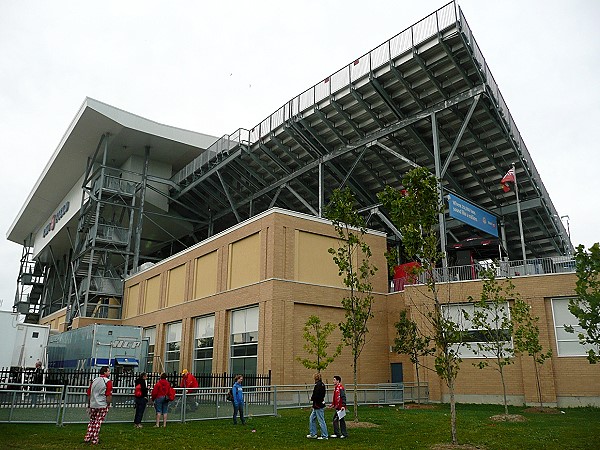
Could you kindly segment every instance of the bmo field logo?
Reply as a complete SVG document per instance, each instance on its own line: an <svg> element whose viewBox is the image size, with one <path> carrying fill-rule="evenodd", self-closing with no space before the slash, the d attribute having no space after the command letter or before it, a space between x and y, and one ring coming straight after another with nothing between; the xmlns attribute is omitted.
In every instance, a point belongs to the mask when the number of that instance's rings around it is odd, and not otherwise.
<svg viewBox="0 0 600 450"><path fill-rule="evenodd" d="M44 227L43 233L43 237L46 237L49 233L55 229L56 223L62 219L69 209L70 203L68 200L51 218L49 223Z"/></svg>

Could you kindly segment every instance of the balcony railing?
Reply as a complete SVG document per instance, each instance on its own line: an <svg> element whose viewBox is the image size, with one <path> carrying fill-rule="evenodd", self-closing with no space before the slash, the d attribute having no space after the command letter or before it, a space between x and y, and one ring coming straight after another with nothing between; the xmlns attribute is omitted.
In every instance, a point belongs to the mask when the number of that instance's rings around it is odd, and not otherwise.
<svg viewBox="0 0 600 450"><path fill-rule="evenodd" d="M475 280L481 280L486 270L494 268L497 277L515 277L558 273L575 272L575 259L571 256L561 256L563 257L541 258L522 260L491 262L477 262L471 265L459 266L454 266L446 268L437 268L433 271L436 282L451 282ZM403 291L405 286L412 285L425 284L430 274L422 273L418 275L409 275L406 277L393 279L390 285L390 292Z"/></svg>

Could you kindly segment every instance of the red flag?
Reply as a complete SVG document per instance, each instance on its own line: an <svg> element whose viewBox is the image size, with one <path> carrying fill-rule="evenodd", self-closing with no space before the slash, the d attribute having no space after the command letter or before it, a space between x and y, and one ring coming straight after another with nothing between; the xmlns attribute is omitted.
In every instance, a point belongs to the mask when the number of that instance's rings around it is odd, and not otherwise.
<svg viewBox="0 0 600 450"><path fill-rule="evenodd" d="M504 192L506 192L510 191L510 186L506 183L510 182L514 183L515 181L515 173L514 168L512 168L508 170L508 171L502 179L501 181L501 185Z"/></svg>

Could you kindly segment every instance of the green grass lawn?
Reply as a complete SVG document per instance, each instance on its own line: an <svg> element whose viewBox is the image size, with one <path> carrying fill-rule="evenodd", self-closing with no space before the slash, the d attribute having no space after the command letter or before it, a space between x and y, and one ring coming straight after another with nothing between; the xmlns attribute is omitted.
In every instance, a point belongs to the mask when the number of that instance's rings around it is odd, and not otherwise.
<svg viewBox="0 0 600 450"><path fill-rule="evenodd" d="M359 407L360 422L371 422L377 426L355 428L349 423L349 438L344 440L332 439L321 441L307 439L309 409L280 410L280 417L250 417L246 425L233 426L230 420L210 420L185 423L170 423L167 428L153 428L151 423L146 423L143 429L135 429L132 424L104 424L100 434L100 444L95 448L114 449L241 449L279 449L283 448L304 449L326 448L331 449L427 449L437 444L450 442L449 405L437 405L432 409L401 409L394 407ZM458 405L458 438L460 443L473 445L487 449L542 449L579 450L600 448L600 408L563 409L564 413L554 414L524 412L523 408L511 407L509 413L524 415L528 421L515 423L493 422L489 417L503 413L503 407L496 405ZM64 450L91 447L83 442L86 427L82 424L59 427L43 424L0 424L0 440L3 448ZM325 410L330 435L332 431L331 421L332 410ZM148 410L146 418L150 418L153 411Z"/></svg>

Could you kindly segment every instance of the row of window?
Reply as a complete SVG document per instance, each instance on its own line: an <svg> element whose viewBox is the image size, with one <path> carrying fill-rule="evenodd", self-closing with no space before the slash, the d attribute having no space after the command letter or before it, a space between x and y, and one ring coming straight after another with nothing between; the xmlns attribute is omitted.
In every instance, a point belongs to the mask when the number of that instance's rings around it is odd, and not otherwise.
<svg viewBox="0 0 600 450"><path fill-rule="evenodd" d="M556 298L551 300L554 327L558 356L562 357L569 356L586 356L592 345L582 345L579 340L578 335L585 332L578 324L578 319L572 315L568 308L570 298ZM445 306L444 313L448 319L459 325L460 329L465 332L466 342L470 345L457 345L455 349L463 358L473 358L483 356L477 354L478 344L487 342L485 330L476 328L466 317L472 317L477 308L473 303L465 304L451 304ZM510 310L507 302L496 312L499 317L505 316L510 318ZM506 334L507 347L511 348L512 342L507 329ZM565 326L572 326L575 333L570 333L565 330Z"/></svg>
<svg viewBox="0 0 600 450"><path fill-rule="evenodd" d="M258 306L232 311L230 317L231 321L229 373L257 374L258 334ZM212 361L215 330L215 315L194 318L193 374L207 374L212 373L213 369ZM180 372L182 329L182 321L167 324L165 333L164 372ZM148 350L147 371L154 371L153 363L155 355L156 335L156 327L144 329L144 338L149 341Z"/></svg>
<svg viewBox="0 0 600 450"><path fill-rule="evenodd" d="M257 370L258 336L258 306L231 311L229 373L255 374ZM552 309L558 356L586 356L591 346L581 345L577 335L583 331L577 320L568 310L569 298L552 299ZM215 316L214 314L194 319L193 374L212 373ZM475 304L451 304L445 306L445 314L466 333L469 346L463 345L456 349L463 358L477 357L477 343L485 343L485 334L482 329L477 329L470 320L465 319L465 310L471 318L476 309ZM165 340L164 372L180 372L182 330L182 321L167 324ZM156 327L144 329L144 337L149 341L147 371L153 371L153 362L155 355ZM502 305L498 314L509 317L510 310L507 303ZM569 325L573 326L575 333L567 333L564 328ZM513 345L507 332L506 338L507 346Z"/></svg>

